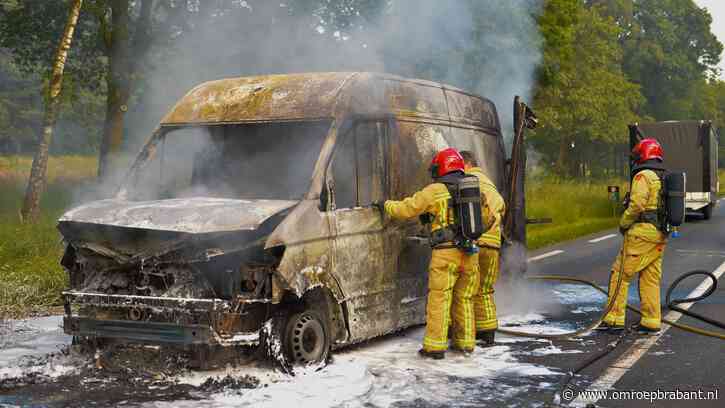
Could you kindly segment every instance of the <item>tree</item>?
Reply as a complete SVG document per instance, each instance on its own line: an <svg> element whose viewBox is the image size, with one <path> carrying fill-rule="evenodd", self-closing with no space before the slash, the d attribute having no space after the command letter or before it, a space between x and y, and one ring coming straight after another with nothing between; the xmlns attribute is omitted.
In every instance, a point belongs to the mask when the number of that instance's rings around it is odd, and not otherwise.
<svg viewBox="0 0 725 408"><path fill-rule="evenodd" d="M40 81L38 77L32 77L24 76L12 62L7 54L0 49L0 153L19 153L36 146L35 140L37 124L41 121L42 116L40 92Z"/></svg>
<svg viewBox="0 0 725 408"><path fill-rule="evenodd" d="M600 160L599 153L603 148L625 141L627 124L637 120L636 111L642 102L638 86L628 81L621 69L622 54L617 41L620 31L614 20L602 17L596 9L587 9L577 0L556 0L547 2L539 22L545 41L544 61L539 71L540 85L537 90L535 105L543 126L532 135L533 145L542 153L549 163L554 162L558 173L567 176L583 176L592 171L592 164Z"/></svg>
<svg viewBox="0 0 725 408"><path fill-rule="evenodd" d="M62 89L63 73L65 64L72 41L75 28L79 17L82 4L82 0L73 0L69 12L66 24L58 46L47 91L41 136L39 137L37 150L33 162L22 209L21 216L24 221L36 221L39 215L39 201L46 184L48 149L51 141L59 107L59 95Z"/></svg>
<svg viewBox="0 0 725 408"><path fill-rule="evenodd" d="M161 54L179 30L187 25L184 19L189 13L189 1L159 0L88 0L81 9L84 16L77 26L78 36L67 69L68 76L74 79L77 93L89 92L106 94L106 112L101 139L101 156L99 162L99 176L107 175L109 157L118 151L124 139L124 120L134 88L143 70L143 62L155 44ZM0 47L4 47L11 51L14 61L24 72L32 74L47 66L52 59L52 50L46 46L62 28L63 22L57 18L67 6L67 0L15 0L13 5L2 5L3 11L0 15Z"/></svg>
<svg viewBox="0 0 725 408"><path fill-rule="evenodd" d="M603 13L614 18L622 28L620 39L624 53L623 68L630 80L640 85L646 100L641 113L657 120L691 119L696 112L696 96L692 92L703 79L716 77L723 47L711 30L712 18L708 11L697 6L693 0L588 0L589 4L597 8Z"/></svg>

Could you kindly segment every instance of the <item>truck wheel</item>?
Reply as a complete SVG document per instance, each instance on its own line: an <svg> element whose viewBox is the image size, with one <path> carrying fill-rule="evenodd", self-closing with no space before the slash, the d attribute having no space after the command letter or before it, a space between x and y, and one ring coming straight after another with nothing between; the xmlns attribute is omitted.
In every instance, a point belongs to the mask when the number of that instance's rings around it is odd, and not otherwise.
<svg viewBox="0 0 725 408"><path fill-rule="evenodd" d="M701 210L702 213L705 220L707 220L711 219L712 216L713 206L712 204L709 204Z"/></svg>
<svg viewBox="0 0 725 408"><path fill-rule="evenodd" d="M310 310L291 315L288 321L283 339L284 348L289 360L296 365L304 365L323 362L327 360L330 348L330 332L326 321L315 311Z"/></svg>

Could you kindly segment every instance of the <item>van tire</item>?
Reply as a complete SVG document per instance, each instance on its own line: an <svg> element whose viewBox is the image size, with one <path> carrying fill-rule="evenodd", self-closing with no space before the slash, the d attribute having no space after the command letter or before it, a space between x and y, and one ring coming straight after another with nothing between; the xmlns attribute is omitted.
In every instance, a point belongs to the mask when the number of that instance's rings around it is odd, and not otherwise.
<svg viewBox="0 0 725 408"><path fill-rule="evenodd" d="M321 314L313 310L307 310L302 312L292 314L288 320L283 338L283 345L288 361L294 365L306 365L326 362L329 355L331 342L330 337L330 331L326 320L322 318Z"/></svg>
<svg viewBox="0 0 725 408"><path fill-rule="evenodd" d="M711 219L712 215L713 208L713 204L709 204L702 209L701 212L705 220L707 220Z"/></svg>

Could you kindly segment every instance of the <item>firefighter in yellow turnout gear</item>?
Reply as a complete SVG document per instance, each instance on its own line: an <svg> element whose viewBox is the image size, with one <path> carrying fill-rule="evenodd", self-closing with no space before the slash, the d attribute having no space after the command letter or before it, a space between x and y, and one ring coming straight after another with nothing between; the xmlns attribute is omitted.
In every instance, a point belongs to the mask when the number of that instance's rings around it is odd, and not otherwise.
<svg viewBox="0 0 725 408"><path fill-rule="evenodd" d="M475 317L472 298L478 289L478 254L468 254L453 245L452 241L444 239L433 248L429 270L429 288L426 312L426 330L420 355L437 359L443 358L448 345L449 318L453 320L453 341L452 348L466 352L474 351L475 345ZM412 196L399 201L390 200L385 202L384 209L387 215L396 219L407 219L428 214L431 220L431 236L441 235L451 224L455 223L454 210L448 206L451 196L444 183L434 182ZM458 152L453 149L446 149L436 155L432 163L433 173L440 177L463 175L463 161Z"/></svg>
<svg viewBox="0 0 725 408"><path fill-rule="evenodd" d="M483 209L483 219L488 228L478 240L479 252L479 289L473 299L476 318L476 339L480 341L480 345L486 347L494 345L494 333L498 327L498 323L494 298L494 287L499 275L499 260L501 244L501 224L505 208L505 201L498 191L494 183L484 174L472 152L462 150L461 154L464 160L466 173L474 175L479 179L481 193L485 197Z"/></svg>
<svg viewBox="0 0 725 408"><path fill-rule="evenodd" d="M655 170L662 169L662 148L654 139L643 139L633 150L636 162L631 186L629 203L620 221L620 230L624 235L623 246L612 268L609 286L609 302L619 279L619 273L623 273L621 286L613 307L600 326L600 330L620 330L624 328L629 283L635 274L639 272L639 291L642 315L638 328L641 333L658 332L661 324L660 289L662 270L662 260L667 236L657 226L657 212L660 201L661 179Z"/></svg>

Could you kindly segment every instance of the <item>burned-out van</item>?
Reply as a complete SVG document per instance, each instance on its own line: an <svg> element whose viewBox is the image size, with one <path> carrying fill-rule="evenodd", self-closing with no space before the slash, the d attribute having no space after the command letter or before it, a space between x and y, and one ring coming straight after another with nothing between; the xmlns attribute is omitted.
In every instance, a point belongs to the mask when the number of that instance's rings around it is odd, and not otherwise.
<svg viewBox="0 0 725 408"><path fill-rule="evenodd" d="M117 196L71 209L58 222L68 247L61 262L70 275L70 289L64 293L65 307L64 330L80 339L96 338L196 346L258 346L279 347L292 363L320 362L333 349L424 323L430 246L419 244L425 231L418 221L396 222L387 219L372 203L410 195L432 181L427 168L435 151L449 146L474 151L488 176L503 190L507 192L504 145L497 112L491 101L442 84L371 73L315 73L226 79L204 83L191 90L166 115L133 164ZM520 215L513 223L521 225Z"/></svg>

